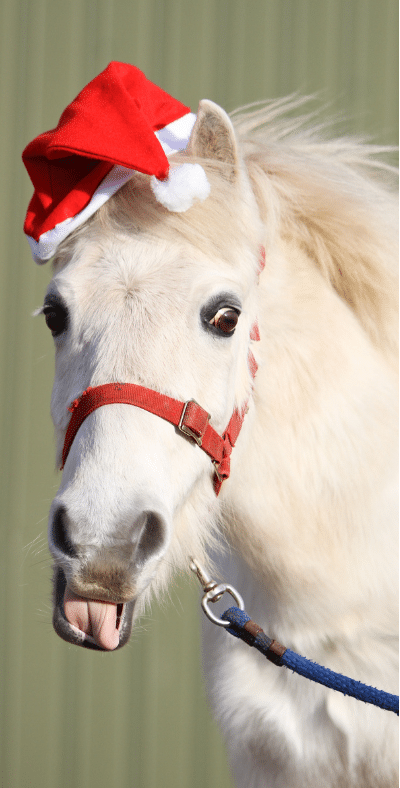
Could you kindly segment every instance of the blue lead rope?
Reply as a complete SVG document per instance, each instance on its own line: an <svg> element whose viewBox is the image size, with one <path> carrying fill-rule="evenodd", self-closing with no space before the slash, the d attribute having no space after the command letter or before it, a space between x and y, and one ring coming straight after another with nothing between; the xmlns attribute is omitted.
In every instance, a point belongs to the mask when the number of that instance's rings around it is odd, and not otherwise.
<svg viewBox="0 0 400 788"><path fill-rule="evenodd" d="M338 691L344 694L393 712L399 715L399 697L363 684L357 681L334 672L311 661L282 646L267 636L259 626L253 623L246 612L236 607L231 607L222 614L221 619L230 622L230 626L224 628L231 634L241 639L258 650L271 661L280 666L284 666L290 669L306 678Z"/></svg>

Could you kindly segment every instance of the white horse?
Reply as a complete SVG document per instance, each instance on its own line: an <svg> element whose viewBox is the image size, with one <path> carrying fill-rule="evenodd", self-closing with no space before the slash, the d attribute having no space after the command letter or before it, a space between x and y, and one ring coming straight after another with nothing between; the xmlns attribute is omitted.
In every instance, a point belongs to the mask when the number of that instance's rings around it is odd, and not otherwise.
<svg viewBox="0 0 400 788"><path fill-rule="evenodd" d="M60 460L72 402L88 388L115 382L137 384L185 402L194 398L211 416L210 425L222 435L235 409L248 409L231 456L231 474L216 497L211 459L193 440L157 414L120 402L97 409L84 420L70 446L59 488L50 511L49 542L55 565L55 627L64 639L94 648L113 649L125 643L151 594L163 592L173 570L188 570L191 555L214 571L241 591L250 615L271 636L313 661L392 693L396 686L396 409L396 211L387 168L376 163L374 148L347 140L327 141L321 132L304 131L301 123L283 119L284 102L230 119L217 105L202 101L187 151L174 157L177 161L201 161L211 185L210 197L183 213L170 213L155 200L147 176L137 174L59 248L43 311L56 341L56 368L52 407ZM397 720L394 715L312 683L268 662L262 655L206 621L204 659L212 703L225 735L237 785L246 788L377 788L396 785ZM254 380L251 374L251 351L260 367ZM265 248L265 269L260 273L260 246Z"/></svg>

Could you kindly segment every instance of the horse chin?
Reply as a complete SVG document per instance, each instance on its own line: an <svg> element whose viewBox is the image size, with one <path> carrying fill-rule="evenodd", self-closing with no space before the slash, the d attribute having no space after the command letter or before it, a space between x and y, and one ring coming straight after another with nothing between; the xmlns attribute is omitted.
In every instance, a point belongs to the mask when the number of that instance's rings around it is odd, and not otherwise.
<svg viewBox="0 0 400 788"><path fill-rule="evenodd" d="M62 569L56 566L54 570L53 586L54 590L54 599L53 626L57 634L65 641L88 649L103 651L107 651L108 649L103 648L95 642L94 638L78 629L69 622L65 614L64 607L64 596L67 585L65 575ZM119 643L114 650L119 649L127 643L131 634L135 604L135 600L122 604L119 613Z"/></svg>

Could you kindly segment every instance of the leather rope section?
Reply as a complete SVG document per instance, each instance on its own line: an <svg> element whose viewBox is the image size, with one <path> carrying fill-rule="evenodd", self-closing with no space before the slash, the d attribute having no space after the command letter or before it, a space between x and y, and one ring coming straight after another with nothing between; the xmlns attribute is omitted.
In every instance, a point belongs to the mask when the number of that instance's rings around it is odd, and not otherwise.
<svg viewBox="0 0 400 788"><path fill-rule="evenodd" d="M231 607L221 615L221 619L230 623L226 630L230 634L242 640L259 651L270 661L279 666L283 666L304 677L341 693L392 712L399 716L399 696L374 688L324 667L296 653L268 637L261 627L251 620L247 613L237 607Z"/></svg>

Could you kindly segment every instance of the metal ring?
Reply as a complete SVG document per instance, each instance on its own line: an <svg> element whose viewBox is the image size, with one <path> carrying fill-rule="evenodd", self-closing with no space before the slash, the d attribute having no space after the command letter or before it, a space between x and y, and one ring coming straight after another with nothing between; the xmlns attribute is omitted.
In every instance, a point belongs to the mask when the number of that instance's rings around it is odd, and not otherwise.
<svg viewBox="0 0 400 788"><path fill-rule="evenodd" d="M222 595L226 592L230 594L236 603L240 610L244 610L244 602L237 590L228 584L222 584L205 593L200 602L204 612L211 622L219 626L226 628L231 626L230 622L222 620L212 613L209 607L209 602L215 602L222 597Z"/></svg>

